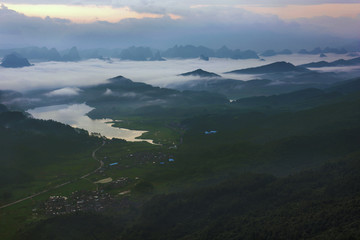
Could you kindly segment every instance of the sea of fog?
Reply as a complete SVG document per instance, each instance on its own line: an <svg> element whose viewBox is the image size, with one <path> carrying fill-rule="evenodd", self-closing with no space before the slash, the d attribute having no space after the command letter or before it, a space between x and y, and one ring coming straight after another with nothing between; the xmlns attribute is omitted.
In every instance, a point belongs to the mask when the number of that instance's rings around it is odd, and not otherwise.
<svg viewBox="0 0 360 240"><path fill-rule="evenodd" d="M34 66L13 69L0 67L0 89L14 90L23 92L28 90L73 87L77 87L96 84L104 82L108 79L120 75L137 82L144 82L156 86L165 87L170 84L194 79L194 77L186 77L178 76L178 74L195 70L199 68L222 75L224 77L240 80L249 80L255 77L251 75L222 74L229 71L268 64L278 61L286 61L297 65L317 61L333 61L341 58L346 59L354 58L345 55L329 54L326 58L321 58L317 55L306 55L294 54L292 55L282 55L271 57L266 57L264 62L257 59L243 60L212 58L208 61L196 59L177 60L173 59L166 61L153 62L149 61L124 61L116 59L110 62L97 59L93 59L76 62L39 62L34 64Z"/></svg>

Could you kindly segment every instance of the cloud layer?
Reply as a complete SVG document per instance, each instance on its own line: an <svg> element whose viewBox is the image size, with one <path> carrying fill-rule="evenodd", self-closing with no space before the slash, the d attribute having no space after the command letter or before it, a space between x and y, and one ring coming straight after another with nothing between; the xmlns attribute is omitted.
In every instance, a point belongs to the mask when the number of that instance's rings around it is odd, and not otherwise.
<svg viewBox="0 0 360 240"><path fill-rule="evenodd" d="M192 71L199 68L208 71L217 73L226 77L241 80L249 80L255 77L251 75L240 75L222 74L225 72L245 68L258 66L278 61L288 61L296 65L322 60L329 61L333 61L339 58L348 59L352 57L330 54L325 58L321 58L317 55L300 55L296 54L287 56L282 55L266 58L266 62L254 59L248 60L216 59L214 58L209 61L205 61L197 59L179 60L172 60L156 62L147 61L143 62L131 61L124 61L114 60L111 64L105 61L94 59L75 63L71 62L48 62L38 63L34 66L17 69L3 68L0 67L0 90L9 89L19 91L26 91L38 89L58 89L50 92L50 96L57 95L69 95L76 94L82 86L94 85L105 82L107 79L121 75L136 82L144 82L152 85L164 87L179 82L184 82L195 78L178 76L178 74ZM103 93L106 94L111 94L111 89Z"/></svg>
<svg viewBox="0 0 360 240"><path fill-rule="evenodd" d="M54 90L46 94L46 96L51 97L56 96L75 96L79 94L80 93L80 89L75 87L65 87L60 89Z"/></svg>

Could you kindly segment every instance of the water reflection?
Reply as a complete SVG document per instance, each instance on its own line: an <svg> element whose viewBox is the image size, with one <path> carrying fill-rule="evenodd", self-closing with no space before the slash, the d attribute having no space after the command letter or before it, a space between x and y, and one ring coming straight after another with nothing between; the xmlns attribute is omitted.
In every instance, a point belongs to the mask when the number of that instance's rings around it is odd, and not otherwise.
<svg viewBox="0 0 360 240"><path fill-rule="evenodd" d="M117 128L111 126L114 121L111 119L96 119L94 120L85 115L93 109L93 108L83 103L84 104L62 105L58 105L45 107L41 107L33 109L27 110L34 118L46 120L54 120L66 124L70 125L73 127L84 129L91 133L100 133L101 135L111 139L112 138L117 138L122 139L133 142L138 141L146 141L153 144L153 140L143 139L135 139L140 136L147 131L132 130L121 128Z"/></svg>

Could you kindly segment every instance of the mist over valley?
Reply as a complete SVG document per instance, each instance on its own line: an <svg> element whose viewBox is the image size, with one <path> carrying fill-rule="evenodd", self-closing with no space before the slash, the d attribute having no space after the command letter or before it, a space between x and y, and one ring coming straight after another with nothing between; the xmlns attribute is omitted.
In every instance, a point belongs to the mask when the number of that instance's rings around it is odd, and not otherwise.
<svg viewBox="0 0 360 240"><path fill-rule="evenodd" d="M0 240L60 239L133 240L267 239L272 240L305 239L358 239L360 235L360 60L360 3L356 0L260 1L234 0L171 1L167 0L82 1L58 0L49 1L3 0L0 6Z"/></svg>
<svg viewBox="0 0 360 240"><path fill-rule="evenodd" d="M195 79L191 77L177 76L180 74L192 71L199 68L210 72L214 72L221 75L226 78L246 81L257 78L257 76L251 75L223 74L234 70L255 67L280 61L284 61L289 62L295 65L300 65L320 60L319 56L313 55L290 55L267 57L265 62L257 59L237 60L229 59L213 58L209 61L204 61L197 59L169 59L163 62L132 61L128 61L113 59L111 63L97 59L92 59L75 62L38 62L31 67L19 69L0 68L2 78L0 82L0 86L2 90L26 91L38 89L47 89L86 86L98 84L103 82L107 79L120 75L128 78L136 82L144 82L155 86L166 87L167 85ZM327 61L334 61L341 58L346 59L351 59L352 57L345 55L332 54L327 57ZM341 71L341 66L337 71ZM357 69L357 67L352 68Z"/></svg>

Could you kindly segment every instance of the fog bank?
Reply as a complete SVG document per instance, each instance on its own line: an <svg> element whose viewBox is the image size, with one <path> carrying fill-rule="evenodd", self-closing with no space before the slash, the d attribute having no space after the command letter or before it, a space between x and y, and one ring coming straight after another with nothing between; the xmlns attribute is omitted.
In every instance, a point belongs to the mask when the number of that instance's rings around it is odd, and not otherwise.
<svg viewBox="0 0 360 240"><path fill-rule="evenodd" d="M123 61L114 59L112 63L97 59L93 59L79 62L45 62L37 63L33 66L18 69L4 68L0 67L0 89L5 90L14 90L23 92L38 89L48 89L65 88L48 94L53 95L76 95L78 90L77 87L100 84L110 78L121 75L134 81L147 83L156 86L165 87L170 84L197 79L194 77L188 77L178 76L178 74L191 71L200 68L206 71L215 72L225 78L230 78L240 80L248 80L256 78L256 76L250 75L224 74L224 72L245 68L263 65L278 61L287 61L297 65L317 61L333 61L340 58L349 59L352 57L333 54L329 54L327 58L321 58L316 55L305 55L295 54L291 55L282 55L265 58L265 62L257 59L241 60L211 58L209 62L197 59L157 61Z"/></svg>

